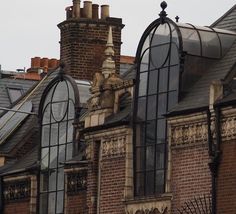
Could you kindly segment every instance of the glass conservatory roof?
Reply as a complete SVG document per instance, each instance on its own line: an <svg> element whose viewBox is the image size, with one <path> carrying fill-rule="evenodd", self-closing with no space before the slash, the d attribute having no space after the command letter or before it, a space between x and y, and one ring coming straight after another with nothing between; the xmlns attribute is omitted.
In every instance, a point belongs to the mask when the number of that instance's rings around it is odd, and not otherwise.
<svg viewBox="0 0 236 214"><path fill-rule="evenodd" d="M176 23L179 29L182 38L183 46L183 51L187 52L187 54L194 55L211 58L220 58L225 55L225 54L232 45L236 38L236 32L208 27L203 27L195 26L191 24Z"/></svg>

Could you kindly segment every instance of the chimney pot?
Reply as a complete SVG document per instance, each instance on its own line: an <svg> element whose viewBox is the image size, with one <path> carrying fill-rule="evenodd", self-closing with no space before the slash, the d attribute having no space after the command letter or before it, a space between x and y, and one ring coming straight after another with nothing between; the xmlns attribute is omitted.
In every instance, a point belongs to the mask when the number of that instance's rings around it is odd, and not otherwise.
<svg viewBox="0 0 236 214"><path fill-rule="evenodd" d="M98 13L99 5L97 4L92 4L92 19L93 19L97 20L99 17Z"/></svg>
<svg viewBox="0 0 236 214"><path fill-rule="evenodd" d="M109 17L109 5L101 5L101 19L107 19L105 18Z"/></svg>
<svg viewBox="0 0 236 214"><path fill-rule="evenodd" d="M73 0L73 17L78 18L80 18L80 0Z"/></svg>
<svg viewBox="0 0 236 214"><path fill-rule="evenodd" d="M84 14L84 18L92 19L92 2L90 1L84 1L84 6L83 10Z"/></svg>
<svg viewBox="0 0 236 214"><path fill-rule="evenodd" d="M57 67L58 61L57 59L53 58L49 60L48 64L48 68L51 69L55 69Z"/></svg>
<svg viewBox="0 0 236 214"><path fill-rule="evenodd" d="M40 57L34 57L33 60L34 58L33 62L34 60L33 66L31 63L31 68L39 68L40 67L40 63L41 59Z"/></svg>
<svg viewBox="0 0 236 214"><path fill-rule="evenodd" d="M48 68L48 63L49 59L47 58L42 58L40 62L40 67L45 69Z"/></svg>

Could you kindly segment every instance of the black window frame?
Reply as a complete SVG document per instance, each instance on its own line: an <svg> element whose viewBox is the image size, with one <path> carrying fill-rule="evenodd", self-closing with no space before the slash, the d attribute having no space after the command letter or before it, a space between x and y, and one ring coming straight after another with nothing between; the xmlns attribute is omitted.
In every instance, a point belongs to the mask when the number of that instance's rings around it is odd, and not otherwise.
<svg viewBox="0 0 236 214"><path fill-rule="evenodd" d="M151 111L148 104L148 99L152 96L156 96L156 106L158 107L158 100L161 94L167 94L166 99L166 109L163 113L167 113L168 109L168 97L171 90L169 90L169 81L170 69L173 65L170 64L172 43L171 27L173 27L177 34L178 40L178 75L177 94L176 92L177 99L176 103L178 102L181 82L181 75L183 71L183 66L181 66L181 58L183 51L183 45L180 31L176 23L165 16L164 20L160 18L151 23L142 35L136 54L136 60L137 68L135 89L134 110L133 124L134 132L133 136L134 156L134 197L142 197L159 195L165 192L167 161L168 152L167 149L167 121L163 115L158 117L158 108L156 110L154 118L147 119L147 113ZM158 68L157 75L157 82L159 81L160 70L165 67L164 65L168 59L169 61L167 67L168 71L167 86L167 91L160 92L158 88L159 87L158 82L156 88L156 93L148 94L149 79L150 73L157 68L150 69L151 53L148 53L148 67L144 72L141 64L145 51L151 52L150 46L144 51L143 48L148 37L153 34L149 42L149 46L152 42L154 35L159 26L165 24L169 26L170 38L168 54L163 65ZM157 123L162 120L164 120L165 126L164 140L163 142L157 143L159 139L157 135ZM146 83L144 84L146 88L146 93L139 97L140 74L144 74L146 72L147 74ZM137 115L138 113L138 109L139 99L143 99L145 103L145 108L144 121L139 119ZM155 142L150 141L147 145L147 130L149 130L149 136L153 134L147 126L154 122L155 124ZM164 150L164 157L162 157L163 163L159 163L161 167L157 167L157 151ZM160 190L157 189L158 184L157 179L160 179L157 175L162 169L163 183ZM152 182L149 178L149 173L153 178L153 188L149 192L146 184ZM141 188L140 192L136 190L139 184ZM147 166L147 158L151 165ZM140 164L139 171L136 164ZM144 131L139 130L144 126ZM136 134L142 133L142 137ZM137 137L142 140L140 140L139 145ZM145 162L143 164L141 159ZM147 168L151 166L152 169ZM140 153L138 156L138 150ZM160 46L164 44L159 44Z"/></svg>
<svg viewBox="0 0 236 214"><path fill-rule="evenodd" d="M64 184L62 184L60 190L58 187L57 182L59 175L59 169L61 174L65 179L64 174L64 166L63 162L59 162L59 152L62 152L58 149L63 146L65 147L64 156L65 154L64 162L68 160L66 156L67 154L66 148L70 146L72 150L69 158L72 158L76 153L77 155L78 146L75 141L75 135L74 130L73 123L78 120L79 116L80 107L79 94L78 88L76 83L70 76L63 74L59 73L47 86L43 92L39 107L39 112L40 134L40 140L39 155L40 169L38 179L38 213L45 213L45 211L41 209L41 195L46 194L47 207L46 209L48 213L49 195L55 193L56 198L59 192L63 197L63 201L61 201L63 208L63 212L64 214L65 186L65 181L64 179ZM58 121L54 118L55 119L54 123L51 123L51 119L53 112L52 107L50 107L50 120L49 124L43 124L43 120L45 112L45 103L47 100L47 94L48 96L52 90L51 100L49 100L47 105L60 104L60 101L53 102L53 96L55 95L55 91L58 85L64 81L67 87L68 92L68 96L66 101L61 99L61 102L67 102L65 114L66 119L64 118ZM43 127L49 125L49 135L51 139L51 134L50 132L52 128L52 124L57 124L58 128L57 133L57 140L55 145L50 145L50 139L49 140L49 146L42 146L42 141ZM46 170L42 169L41 158L42 150L48 147L48 166ZM50 166L50 148L54 148L55 147L57 151L56 158L56 166L51 169ZM60 137L59 139L60 131L60 123L62 123L65 122L66 124L65 132L66 136L65 143L60 144ZM55 190L49 190L49 179L50 175L55 172L56 175L55 180L56 184L55 186ZM41 178L44 174L48 174L47 187L47 191L41 191L42 180ZM73 106L73 111L74 115L68 120L69 109L72 102L74 102L72 108ZM67 134L69 130L69 122L72 129L71 138L71 142L67 142L68 138ZM73 90L74 100L72 101L70 97L69 90L69 86ZM57 197L55 201L54 213L57 213ZM70 84L70 86L67 85Z"/></svg>

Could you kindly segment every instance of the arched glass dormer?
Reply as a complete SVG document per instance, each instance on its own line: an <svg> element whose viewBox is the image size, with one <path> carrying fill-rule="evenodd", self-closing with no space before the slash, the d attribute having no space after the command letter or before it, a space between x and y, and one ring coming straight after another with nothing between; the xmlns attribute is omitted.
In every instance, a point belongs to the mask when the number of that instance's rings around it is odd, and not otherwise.
<svg viewBox="0 0 236 214"><path fill-rule="evenodd" d="M75 119L75 111L79 103L79 98L77 85L69 76L63 75L59 75L51 81L44 91L40 104L39 115L40 115L41 131L40 160L40 174L39 197L39 213L43 214L47 213L54 214L64 213L64 163L68 160L72 158L73 150L73 123Z"/></svg>
<svg viewBox="0 0 236 214"><path fill-rule="evenodd" d="M182 48L182 41L179 29L173 21L165 17L164 19L160 18L155 21L147 28L142 37L137 50L136 59L138 63L137 70L135 93L134 131L134 146L135 162L134 160L135 195L140 196L161 194L165 191L166 167L166 151L167 125L165 115L178 101L180 69L180 51Z"/></svg>
<svg viewBox="0 0 236 214"><path fill-rule="evenodd" d="M165 2L161 3L162 10L160 14L160 18L151 23L144 33L141 39L137 50L136 57L137 69L135 91L133 124L134 128L134 192L135 196L144 196L157 195L165 192L165 188L167 160L167 124L165 114L175 106L179 100L194 82L201 77L211 64L223 57L232 45L236 38L236 33L234 32L206 27L199 27L188 24L175 23L170 19L166 17L167 15L164 10L167 6Z"/></svg>

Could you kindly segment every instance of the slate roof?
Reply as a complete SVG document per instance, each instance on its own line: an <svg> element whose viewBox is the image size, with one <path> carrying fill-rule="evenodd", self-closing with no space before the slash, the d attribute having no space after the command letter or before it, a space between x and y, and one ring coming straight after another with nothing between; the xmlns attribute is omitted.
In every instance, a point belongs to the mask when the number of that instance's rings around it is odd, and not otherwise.
<svg viewBox="0 0 236 214"><path fill-rule="evenodd" d="M37 84L37 81L27 80L20 79L6 78L0 78L0 106L6 108L11 106L12 104L10 98L8 94L7 87L16 88L21 88L24 94L22 95L23 97L26 92L36 84ZM0 114L4 111L0 110Z"/></svg>

